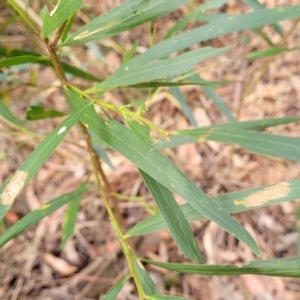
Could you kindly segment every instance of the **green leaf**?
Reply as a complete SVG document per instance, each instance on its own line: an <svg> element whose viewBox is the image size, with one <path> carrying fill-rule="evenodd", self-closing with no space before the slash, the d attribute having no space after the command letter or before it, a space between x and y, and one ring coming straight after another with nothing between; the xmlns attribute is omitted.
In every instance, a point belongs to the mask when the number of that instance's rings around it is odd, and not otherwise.
<svg viewBox="0 0 300 300"><path fill-rule="evenodd" d="M12 113L6 105L0 101L0 115L7 120L13 124L19 127L20 126L22 126L20 122Z"/></svg>
<svg viewBox="0 0 300 300"><path fill-rule="evenodd" d="M83 0L58 0L56 6L45 16L42 31L42 38L46 38L47 37L56 29L66 21L69 17L80 9L83 5Z"/></svg>
<svg viewBox="0 0 300 300"><path fill-rule="evenodd" d="M149 275L140 261L136 258L135 258L133 262L134 263L134 267L136 271L138 277L141 283L143 290L146 295L161 295L161 293L158 288Z"/></svg>
<svg viewBox="0 0 300 300"><path fill-rule="evenodd" d="M76 16L76 13L73 14L67 19L66 24L63 30L61 37L61 41L64 42L66 39L71 28Z"/></svg>
<svg viewBox="0 0 300 300"><path fill-rule="evenodd" d="M75 198L78 197L82 197L85 192L87 191L87 187L85 185L81 185L78 189L70 193L63 195L48 202L42 205L37 209L35 211L31 212L24 217L19 221L13 225L2 234L0 236L0 249L4 245L10 240L30 227L35 224L61 207Z"/></svg>
<svg viewBox="0 0 300 300"><path fill-rule="evenodd" d="M238 145L243 148L247 151L251 153L269 157L275 157L287 159L295 161L300 161L300 138L282 136L256 132L251 132L244 130L230 128L230 131L223 128L216 128L206 133L198 135L197 138L203 141L211 140L225 143ZM184 130L176 133L185 136L191 136L196 137L193 131Z"/></svg>
<svg viewBox="0 0 300 300"><path fill-rule="evenodd" d="M186 15L179 20L167 33L163 38L164 40L168 39L173 35L178 32L184 30L187 25L189 21L196 20L197 20L199 15L201 15L206 11L211 9L215 9L220 7L226 3L230 1L228 0L213 0L208 2L207 2L200 5L195 9L191 10L193 11L187 15Z"/></svg>
<svg viewBox="0 0 300 300"><path fill-rule="evenodd" d="M265 42L269 45L267 46L274 47L275 47L275 45L267 35L268 34L265 34L263 30L260 28L255 28L251 30L255 33L256 33L261 36L264 41L267 41Z"/></svg>
<svg viewBox="0 0 300 300"><path fill-rule="evenodd" d="M285 118L263 119L259 120L242 122L234 122L214 125L206 127L197 128L189 130L182 130L174 132L177 135L170 136L168 141L161 139L155 146L156 148L161 150L163 149L175 147L183 144L190 143L204 142L209 136L211 132L215 131L222 132L232 132L235 130L243 130L243 132L246 130L261 130L266 128L298 121L300 118L298 117L287 117Z"/></svg>
<svg viewBox="0 0 300 300"><path fill-rule="evenodd" d="M293 51L298 48L283 48L273 47L268 49L262 50L260 50L254 51L250 53L245 57L248 58L253 59L256 58L261 58L265 57L274 56L281 53L286 52L287 52Z"/></svg>
<svg viewBox="0 0 300 300"><path fill-rule="evenodd" d="M199 135L205 134L215 129L227 131L236 130L262 130L266 128L290 123L299 121L300 117L285 117L281 118L269 118L249 121L239 122L234 122L222 124L218 124L210 126L192 129L190 130L182 130L176 131L176 135L187 135L192 136L199 137Z"/></svg>
<svg viewBox="0 0 300 300"><path fill-rule="evenodd" d="M113 170L115 171L116 170L114 166L108 156L106 152L101 143L103 143L93 132L89 131L89 133L92 139L93 147L96 152L101 159Z"/></svg>
<svg viewBox="0 0 300 300"><path fill-rule="evenodd" d="M53 130L36 148L17 170L0 186L0 221L12 205L16 196L17 196L20 191L29 181L35 174L41 166L50 156L64 137L75 123L88 105L85 105L84 107L73 113Z"/></svg>
<svg viewBox="0 0 300 300"><path fill-rule="evenodd" d="M39 106L30 106L29 109L26 114L26 119L29 120L33 121L34 120L38 120L48 118L52 118L59 117L67 115L66 114L62 112L54 110L45 110L43 107Z"/></svg>
<svg viewBox="0 0 300 300"><path fill-rule="evenodd" d="M183 95L179 89L179 88L174 86L170 88L170 91L179 103L181 107L184 114L193 126L196 127L198 126L196 121L190 108L186 100Z"/></svg>
<svg viewBox="0 0 300 300"><path fill-rule="evenodd" d="M96 77L91 74L84 71L75 67L63 62L61 63L62 67L65 72L81 78L90 81L99 82L103 81L102 80ZM51 64L46 64L52 67L53 67L52 62ZM47 65L43 63L42 63L40 63L45 65Z"/></svg>
<svg viewBox="0 0 300 300"><path fill-rule="evenodd" d="M202 257L196 240L190 227L184 215L180 209L174 198L168 189L163 186L151 177L142 171L140 171L143 178L156 203L171 234L179 249L184 255L188 259L200 262L202 261Z"/></svg>
<svg viewBox="0 0 300 300"><path fill-rule="evenodd" d="M230 33L243 30L255 28L289 19L300 18L300 5L297 6L288 6L271 9L265 9L246 14L238 15L227 15L223 16L214 22L204 25L194 29L171 38L152 47L142 54L135 57L129 63L132 65L144 65L154 60L170 55L170 54L184 49L194 44L212 39Z"/></svg>
<svg viewBox="0 0 300 300"><path fill-rule="evenodd" d="M147 88L152 87L156 88L159 87L163 87L167 86L171 87L175 86L175 87L179 86L190 85L209 86L213 86L216 87L220 85L226 84L229 82L223 81L206 81L202 80L194 81L176 81L176 79L173 81L153 81L145 82L137 84L130 85L127 87L132 88Z"/></svg>
<svg viewBox="0 0 300 300"><path fill-rule="evenodd" d="M227 105L224 101L215 91L211 86L207 86L201 85L201 88L204 93L213 101L216 106L227 118L230 122L236 121L232 114L231 110L229 109ZM195 75L191 77L191 80L195 82L201 82L204 80L203 79L196 75Z"/></svg>
<svg viewBox="0 0 300 300"><path fill-rule="evenodd" d="M20 56L9 58L4 59L0 60L0 68L13 66L22 64L31 63L42 61L48 61L49 59L50 58L39 56L26 55L24 56Z"/></svg>
<svg viewBox="0 0 300 300"><path fill-rule="evenodd" d="M287 195L283 194L272 194L273 191L285 190L285 185L281 183L278 184L262 186L247 190L224 194L212 197L213 200L217 203L227 212L231 214L247 211L267 206L295 200L299 199L300 187L300 180L287 181L286 187L288 187L290 191ZM140 222L133 227L126 233L126 237L129 237L143 235L167 228L166 224L161 214L159 213ZM196 210L189 204L179 206L188 221L192 222L205 219L205 216ZM254 206L250 206L246 202L255 197L255 195L258 195L262 201L260 205Z"/></svg>
<svg viewBox="0 0 300 300"><path fill-rule="evenodd" d="M177 244L179 249L184 255L188 259L200 262L202 258L197 242L189 225L178 205L176 201L169 190L160 184L154 179L141 170L139 169L142 176L158 207L176 244ZM127 122L136 135L146 144L150 146L152 145L152 141L149 135L150 133L150 128L139 124L138 122L128 119Z"/></svg>
<svg viewBox="0 0 300 300"><path fill-rule="evenodd" d="M165 0L130 0L116 7L104 14L96 18L73 34L62 44L62 46L83 44L89 41L100 40L116 35L127 30L165 15L175 10L189 1L190 0L171 0L173 1Z"/></svg>
<svg viewBox="0 0 300 300"><path fill-rule="evenodd" d="M256 0L243 0L244 3L250 7L255 10L261 10L266 9L266 7ZM280 24L273 24L275 31L283 37L284 33L283 29Z"/></svg>
<svg viewBox="0 0 300 300"><path fill-rule="evenodd" d="M35 56L40 58L34 61L32 61L41 65L48 66L49 66L53 68L53 64L52 63L49 59L48 57L43 58L43 57L36 53L18 49L1 48L0 46L0 56L8 57L10 58L14 58L20 56ZM66 63L62 62L62 66L65 72L87 80L92 81L100 82L102 81L98 78L90 74L85 72L82 70L72 66Z"/></svg>
<svg viewBox="0 0 300 300"><path fill-rule="evenodd" d="M222 210L222 208L218 205L192 182L166 157L156 149L144 143L137 135L120 123L114 120L109 120L105 121L97 115L93 107L91 107L83 113L80 119L83 123L88 125L89 129L93 131L106 143L131 161L138 167L165 187L181 196L197 210L201 212L224 229L249 246L253 252L259 255L259 250L254 240L248 232L234 219ZM76 108L85 107L85 102L74 90L66 89L66 94L68 98Z"/></svg>
<svg viewBox="0 0 300 300"><path fill-rule="evenodd" d="M113 300L117 299L117 297L119 293L123 287L126 282L130 279L130 276L127 276L127 277L121 280L109 289L109 290L102 298L102 300Z"/></svg>
<svg viewBox="0 0 300 300"><path fill-rule="evenodd" d="M83 194L79 194L74 197L72 201L68 204L68 207L65 213L62 228L62 234L61 249L63 249L68 239L74 235L74 230L76 223L77 216L80 208L80 204L82 199Z"/></svg>
<svg viewBox="0 0 300 300"><path fill-rule="evenodd" d="M250 262L250 264L240 267L228 265L224 266L218 265L204 265L167 263L163 263L155 261L143 259L146 262L150 264L174 271L187 274L194 274L214 276L216 275L219 276L247 274L255 274L269 276L276 276L285 277L300 278L300 258L279 258L281 259L264 260L258 261L254 261Z"/></svg>
<svg viewBox="0 0 300 300"><path fill-rule="evenodd" d="M134 42L131 49L129 49L131 50L127 52L124 57L122 63L125 63L131 59L132 59L132 58L134 55L138 46L138 42L137 40L135 41Z"/></svg>
<svg viewBox="0 0 300 300"><path fill-rule="evenodd" d="M161 60L147 64L131 65L131 61L123 65L113 74L106 80L87 90L87 92L92 93L115 88L122 87L145 82L162 79L171 76L175 76L190 71L193 66L206 59L228 52L232 47L223 48L219 49L210 47L205 47L203 48L187 52L173 58Z"/></svg>

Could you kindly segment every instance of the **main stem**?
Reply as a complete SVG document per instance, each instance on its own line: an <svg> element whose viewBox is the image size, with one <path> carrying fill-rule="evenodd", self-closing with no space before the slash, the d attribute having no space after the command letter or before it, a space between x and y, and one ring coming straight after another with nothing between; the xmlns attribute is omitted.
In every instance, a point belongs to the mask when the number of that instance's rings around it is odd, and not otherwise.
<svg viewBox="0 0 300 300"><path fill-rule="evenodd" d="M131 248L128 242L124 237L122 231L122 227L126 232L126 226L124 220L122 216L115 198L113 197L111 189L109 183L103 170L101 165L100 160L96 152L93 147L90 136L84 124L79 122L80 127L84 137L90 155L94 173L95 175L98 191L103 201L109 216L112 225L116 233L118 239L121 245L128 263L129 268L131 276L133 277L135 282L140 299L144 299L145 295L141 283L134 265L134 260L136 256L134 252ZM58 55L55 49L57 43L65 25L64 23L57 31L54 40L50 42L46 39L45 40L46 45L50 54L54 67L56 73L62 84L67 86L68 82L63 69ZM110 205L106 194L108 196L114 210L113 212ZM103 183L104 189L101 183L100 177Z"/></svg>

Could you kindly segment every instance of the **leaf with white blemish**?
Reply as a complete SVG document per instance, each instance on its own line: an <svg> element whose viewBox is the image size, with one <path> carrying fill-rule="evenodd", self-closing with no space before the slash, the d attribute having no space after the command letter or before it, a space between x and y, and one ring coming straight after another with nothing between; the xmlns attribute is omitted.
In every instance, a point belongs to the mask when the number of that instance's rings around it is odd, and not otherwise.
<svg viewBox="0 0 300 300"><path fill-rule="evenodd" d="M66 21L71 15L79 10L83 5L83 0L58 0L57 4L54 7L49 13L45 15L42 31L42 37L45 38Z"/></svg>
<svg viewBox="0 0 300 300"><path fill-rule="evenodd" d="M194 44L209 40L226 34L243 30L257 28L264 25L271 24L285 20L292 19L300 17L300 5L294 6L277 7L273 9L266 9L250 13L238 15L220 15L212 22L208 24L200 26L186 32L177 35L148 49L147 51L133 58L129 63L136 65L144 65L155 60L168 56L173 53L187 48Z"/></svg>
<svg viewBox="0 0 300 300"><path fill-rule="evenodd" d="M36 173L44 162L49 158L58 145L76 122L88 105L85 105L84 107L74 112L51 132L36 148L18 169L18 170L11 175L0 187L0 220L2 219L13 203L15 198L21 190L29 181Z"/></svg>
<svg viewBox="0 0 300 300"><path fill-rule="evenodd" d="M282 182L274 185L262 186L246 190L218 195L211 198L217 203L227 212L231 214L243 212L270 205L272 205L299 199L300 189L300 180L294 180L286 182ZM143 235L158 231L167 228L166 224L161 213L157 213L157 214L146 219L140 222L133 227L126 233L126 237L130 237ZM205 216L196 210L189 204L185 204L179 206L188 222L192 222L205 219ZM255 202L256 195L259 200Z"/></svg>
<svg viewBox="0 0 300 300"><path fill-rule="evenodd" d="M127 30L165 15L175 10L190 1L188 0L157 0L153 1L145 0L130 0L132 1L127 1L116 7L104 14L94 19L89 23L82 27L68 38L61 46L83 44L89 41L101 40L118 34Z"/></svg>
<svg viewBox="0 0 300 300"><path fill-rule="evenodd" d="M31 212L25 216L19 221L8 228L5 232L0 235L0 249L4 245L10 240L27 229L43 219L67 203L71 202L75 199L81 198L87 190L85 183L76 190L67 194L58 197L44 204L37 209Z"/></svg>
<svg viewBox="0 0 300 300"><path fill-rule="evenodd" d="M281 182L277 184L266 188L257 192L251 194L247 197L244 199L243 203L245 207L256 207L271 201L282 198L286 197L290 192L290 184L287 182Z"/></svg>

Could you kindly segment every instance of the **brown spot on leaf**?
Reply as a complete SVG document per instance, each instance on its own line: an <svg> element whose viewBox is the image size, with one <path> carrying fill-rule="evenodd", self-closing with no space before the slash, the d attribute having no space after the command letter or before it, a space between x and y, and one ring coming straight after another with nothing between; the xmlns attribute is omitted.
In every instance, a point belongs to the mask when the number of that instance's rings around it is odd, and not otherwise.
<svg viewBox="0 0 300 300"><path fill-rule="evenodd" d="M250 195L244 199L244 206L247 207L254 207L259 206L266 203L267 202L285 197L290 193L290 184L287 182L281 182L277 184L266 188Z"/></svg>
<svg viewBox="0 0 300 300"><path fill-rule="evenodd" d="M1 204L7 206L12 204L15 198L23 187L26 179L28 175L28 172L17 170L12 176L9 181L6 185L2 193L1 198Z"/></svg>

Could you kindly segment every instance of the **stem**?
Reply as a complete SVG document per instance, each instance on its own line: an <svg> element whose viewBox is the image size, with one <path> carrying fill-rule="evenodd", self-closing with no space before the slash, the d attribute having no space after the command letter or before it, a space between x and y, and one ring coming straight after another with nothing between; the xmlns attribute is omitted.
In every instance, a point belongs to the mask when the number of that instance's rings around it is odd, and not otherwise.
<svg viewBox="0 0 300 300"><path fill-rule="evenodd" d="M51 59L54 67L54 69L58 77L63 84L65 84L67 83L67 79L66 77L58 56L55 49L55 45L54 44L50 44L47 38L46 37L45 41L47 48L50 54Z"/></svg>
<svg viewBox="0 0 300 300"><path fill-rule="evenodd" d="M124 237L121 227L126 230L125 222L120 212L119 207L114 197L105 174L101 166L100 160L92 145L91 139L85 126L85 125L79 122L80 127L87 145L88 150L90 155L97 186L99 194L101 197L108 213L112 225L126 257L131 275L134 279L140 299L144 299L145 295L139 278L134 265L134 259L136 256L129 244L129 243ZM45 39L45 42L50 54L56 73L58 77L64 85L70 86L73 88L68 82L64 72L58 55L55 50L55 46L64 30L65 22L57 31L57 32L52 43ZM106 195L108 195L114 210L113 212L110 206L108 199ZM104 185L104 189L102 186L100 179L100 177ZM81 94L83 92L77 89ZM117 110L113 105L112 107Z"/></svg>
<svg viewBox="0 0 300 300"><path fill-rule="evenodd" d="M106 194L108 195L112 205L118 221L124 231L127 231L126 225L121 213L119 207L115 198L112 193L111 188L104 172L103 171L99 158L93 147L90 137L87 130L85 126L80 122L79 124L85 140L92 160L93 166L95 170L95 175L98 174L100 175L101 179L104 184ZM99 183L101 186L100 182Z"/></svg>
<svg viewBox="0 0 300 300"><path fill-rule="evenodd" d="M67 23L67 21L65 21L58 29L55 33L55 34L53 38L49 43L49 46L50 44L52 48L55 48L65 28Z"/></svg>
<svg viewBox="0 0 300 300"><path fill-rule="evenodd" d="M145 124L149 127L155 130L161 135L166 138L168 137L168 132L165 130L154 124L150 121L142 116L138 113L128 110L122 107L117 107L113 105L96 99L91 96L85 92L67 83L68 86L72 89L80 94L84 97L98 104L98 105L111 110L120 114L124 116L128 115L133 117L139 120Z"/></svg>
<svg viewBox="0 0 300 300"><path fill-rule="evenodd" d="M131 275L134 279L140 299L144 299L145 295L139 278L135 268L134 265L134 261L135 255L129 244L127 242L122 233L121 229L117 220L109 205L108 201L106 197L104 189L103 189L98 176L97 169L96 157L91 154L94 159L92 160L94 172L95 172L98 191L103 201L109 215L110 219L112 225L115 230L117 237L121 245L124 252L124 254L127 260L130 272ZM92 149L88 150L92 151Z"/></svg>

